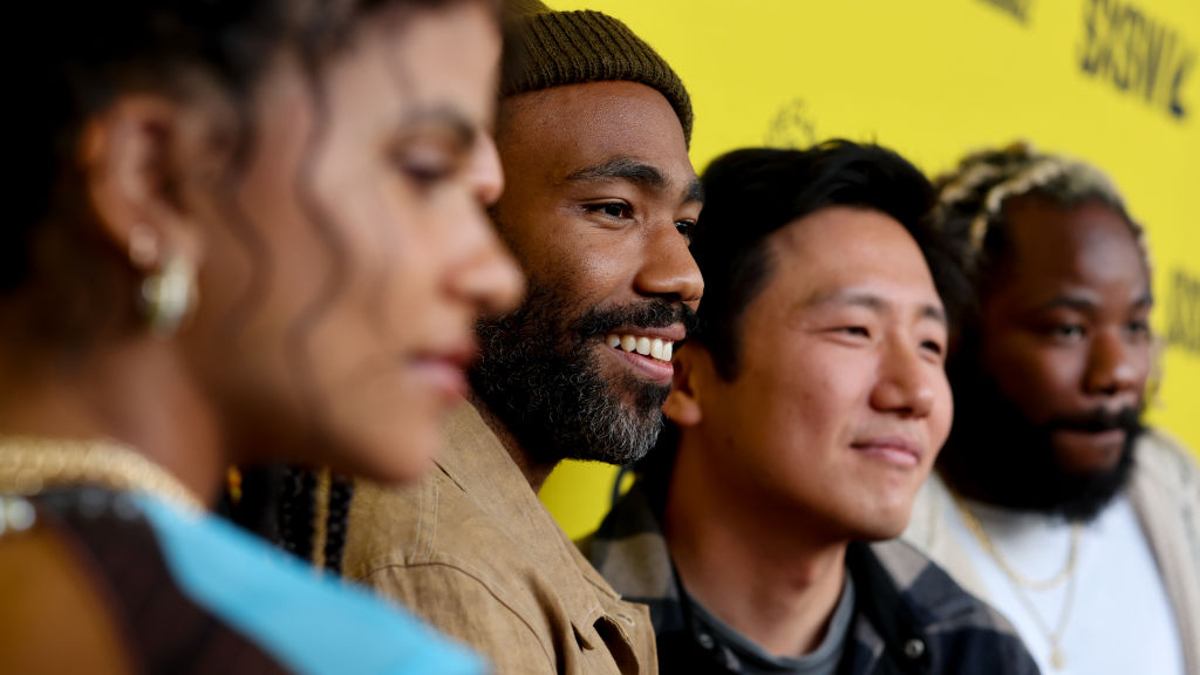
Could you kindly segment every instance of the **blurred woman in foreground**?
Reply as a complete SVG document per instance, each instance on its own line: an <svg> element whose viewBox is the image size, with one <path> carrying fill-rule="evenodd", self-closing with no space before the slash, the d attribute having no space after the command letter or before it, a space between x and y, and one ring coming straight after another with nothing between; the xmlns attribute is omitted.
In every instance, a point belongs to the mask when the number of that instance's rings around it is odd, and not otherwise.
<svg viewBox="0 0 1200 675"><path fill-rule="evenodd" d="M471 327L479 312L505 310L518 299L520 278L482 214L503 188L498 159L488 136L500 42L495 7L486 0L182 0L105 3L64 0L37 4L23 30L32 40L6 84L22 98L9 108L10 176L0 242L0 654L1 672L475 672L478 663L410 619L305 568L206 513L220 491L225 465L277 461L312 464L395 483L419 476L437 445L440 416L464 388L462 369L474 351Z"/></svg>

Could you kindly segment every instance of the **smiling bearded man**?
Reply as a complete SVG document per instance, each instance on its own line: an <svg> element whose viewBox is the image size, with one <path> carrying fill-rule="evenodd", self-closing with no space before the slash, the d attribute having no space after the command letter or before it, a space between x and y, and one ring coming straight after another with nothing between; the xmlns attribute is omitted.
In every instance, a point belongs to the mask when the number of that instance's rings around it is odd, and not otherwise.
<svg viewBox="0 0 1200 675"><path fill-rule="evenodd" d="M570 309L579 303L570 288L553 286L533 277L530 295L519 311L479 326L483 345L480 363L470 372L473 392L520 443L532 464L550 466L562 459L594 460L622 466L638 460L652 447L662 427L661 407L669 392L670 362L674 342L684 337L684 328L694 323L694 312L684 303L650 299L606 310L593 308L572 317ZM631 361L632 368L611 363L613 355Z"/></svg>

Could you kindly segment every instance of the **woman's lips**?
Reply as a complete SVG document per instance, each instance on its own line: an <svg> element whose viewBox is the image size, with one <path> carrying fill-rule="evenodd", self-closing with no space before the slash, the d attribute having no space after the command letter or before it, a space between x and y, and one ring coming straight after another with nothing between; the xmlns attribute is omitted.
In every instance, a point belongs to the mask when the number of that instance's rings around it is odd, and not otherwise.
<svg viewBox="0 0 1200 675"><path fill-rule="evenodd" d="M467 381L464 369L456 363L450 360L431 358L416 358L409 364L416 377L438 393L440 397L449 401L459 399L467 394Z"/></svg>
<svg viewBox="0 0 1200 675"><path fill-rule="evenodd" d="M441 397L448 401L456 401L467 395L469 389L465 371L477 355L474 341L463 341L454 346L435 351L431 350L419 353L409 360L409 364L416 377L438 392Z"/></svg>

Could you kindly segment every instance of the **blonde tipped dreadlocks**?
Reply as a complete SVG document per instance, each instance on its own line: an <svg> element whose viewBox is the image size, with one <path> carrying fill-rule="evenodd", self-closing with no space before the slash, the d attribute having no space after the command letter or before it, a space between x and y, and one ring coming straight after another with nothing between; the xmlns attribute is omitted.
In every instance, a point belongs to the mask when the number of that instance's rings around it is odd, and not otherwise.
<svg viewBox="0 0 1200 675"><path fill-rule="evenodd" d="M938 226L949 236L955 240L965 268L975 274L986 255L985 247L989 233L1003 221L1003 206L1007 199L1032 193L1062 207L1070 207L1087 200L1097 200L1116 211L1129 223L1148 270L1149 258L1142 228L1128 215L1122 198L1109 178L1095 167L1069 158L1039 153L1028 142L1019 142L1005 148L974 153L962 160L956 170L939 178L935 183L938 193L938 203L935 213Z"/></svg>

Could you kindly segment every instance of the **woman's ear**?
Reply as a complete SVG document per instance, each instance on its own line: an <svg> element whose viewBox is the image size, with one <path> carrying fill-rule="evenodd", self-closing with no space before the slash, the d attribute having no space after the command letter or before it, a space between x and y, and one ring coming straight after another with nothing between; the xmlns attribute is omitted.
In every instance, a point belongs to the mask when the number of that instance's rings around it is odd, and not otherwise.
<svg viewBox="0 0 1200 675"><path fill-rule="evenodd" d="M681 427L694 426L702 420L701 394L708 376L712 373L711 357L703 346L694 342L686 342L676 351L673 358L674 371L671 390L663 406L665 416Z"/></svg>
<svg viewBox="0 0 1200 675"><path fill-rule="evenodd" d="M197 112L163 97L143 94L120 97L104 111L88 120L83 127L79 148L85 193L101 235L126 256L133 267L142 275L158 271L166 262L184 260L195 269L200 259L200 237L180 195L183 179L195 159L200 145L194 130Z"/></svg>

